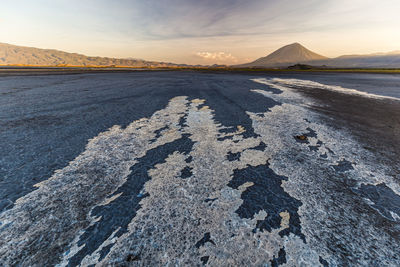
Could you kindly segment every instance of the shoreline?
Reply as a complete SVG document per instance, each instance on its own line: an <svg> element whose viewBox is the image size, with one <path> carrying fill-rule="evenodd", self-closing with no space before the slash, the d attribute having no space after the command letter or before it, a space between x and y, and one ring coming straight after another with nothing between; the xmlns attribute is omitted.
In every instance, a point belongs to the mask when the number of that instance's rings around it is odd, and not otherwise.
<svg viewBox="0 0 400 267"><path fill-rule="evenodd" d="M217 68L197 67L157 68L125 67L109 67L105 66L93 67L75 66L69 67L35 66L0 66L0 77L6 76L33 75L48 75L57 74L61 75L68 74L102 73L110 73L115 72L120 73L144 71L194 71L219 74L217 73L226 74L224 73L252 74L275 73L325 73L329 74L340 73L391 74L400 74L400 69L376 69L342 68L320 69L317 68L304 70L300 69L292 69L254 68Z"/></svg>

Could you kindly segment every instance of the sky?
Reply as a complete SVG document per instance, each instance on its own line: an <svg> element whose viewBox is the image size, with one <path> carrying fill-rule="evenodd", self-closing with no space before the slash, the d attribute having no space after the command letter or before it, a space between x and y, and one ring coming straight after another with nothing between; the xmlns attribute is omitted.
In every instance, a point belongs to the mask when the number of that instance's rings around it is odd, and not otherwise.
<svg viewBox="0 0 400 267"><path fill-rule="evenodd" d="M123 58L132 58L190 64L237 64L251 61L266 55L287 44L298 42L313 51L328 57L334 57L346 54L362 54L400 50L400 0L207 0L25 0L0 0L0 42L42 48L50 48L93 56L103 56Z"/></svg>

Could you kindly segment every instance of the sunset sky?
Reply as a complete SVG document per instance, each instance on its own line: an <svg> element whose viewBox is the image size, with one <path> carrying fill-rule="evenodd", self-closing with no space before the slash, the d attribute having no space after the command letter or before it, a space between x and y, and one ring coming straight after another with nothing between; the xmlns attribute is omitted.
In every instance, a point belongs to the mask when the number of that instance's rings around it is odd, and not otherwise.
<svg viewBox="0 0 400 267"><path fill-rule="evenodd" d="M322 55L333 57L345 54L382 52L400 50L400 0L392 0L255 0L112 0L0 0L0 42L42 48L51 48L94 56L127 57L192 64L209 64L213 63L228 64L243 63L264 56L286 44L297 42Z"/></svg>

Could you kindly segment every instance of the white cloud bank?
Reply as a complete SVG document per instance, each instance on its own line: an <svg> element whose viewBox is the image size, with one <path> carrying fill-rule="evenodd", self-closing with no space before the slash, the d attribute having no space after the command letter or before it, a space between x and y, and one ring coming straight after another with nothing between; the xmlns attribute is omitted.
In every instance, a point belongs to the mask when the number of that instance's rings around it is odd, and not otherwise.
<svg viewBox="0 0 400 267"><path fill-rule="evenodd" d="M196 55L197 56L203 59L208 61L212 61L218 63L235 63L238 61L237 58L230 53L222 52L197 52Z"/></svg>

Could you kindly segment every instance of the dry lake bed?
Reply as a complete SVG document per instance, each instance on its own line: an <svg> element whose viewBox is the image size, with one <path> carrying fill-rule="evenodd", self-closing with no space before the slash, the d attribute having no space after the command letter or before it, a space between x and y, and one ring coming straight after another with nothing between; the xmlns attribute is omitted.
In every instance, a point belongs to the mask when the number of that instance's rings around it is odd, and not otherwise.
<svg viewBox="0 0 400 267"><path fill-rule="evenodd" d="M7 266L248 266L400 266L400 75L379 74L279 73L221 73L182 71L139 71L141 72L20 75L8 74L0 77L0 266Z"/></svg>

